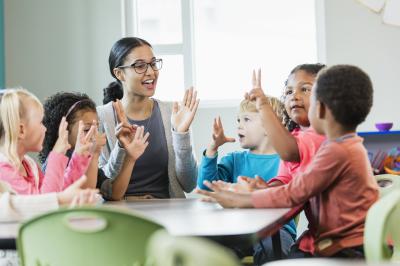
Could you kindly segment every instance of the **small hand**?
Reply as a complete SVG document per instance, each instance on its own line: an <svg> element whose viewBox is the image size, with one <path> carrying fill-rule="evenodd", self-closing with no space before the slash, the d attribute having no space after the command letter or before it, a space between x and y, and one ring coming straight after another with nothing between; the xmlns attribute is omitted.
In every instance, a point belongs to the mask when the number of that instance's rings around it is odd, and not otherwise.
<svg viewBox="0 0 400 266"><path fill-rule="evenodd" d="M68 122L67 122L65 117L63 117L60 123L59 128L58 134L58 138L52 150L58 153L65 154L67 150L68 150L72 147L71 146L68 141L68 134L69 134L67 129L68 125Z"/></svg>
<svg viewBox="0 0 400 266"><path fill-rule="evenodd" d="M78 131L76 143L75 147L74 152L80 155L87 156L89 156L93 150L94 140L95 133L97 132L97 126L96 124L92 124L92 125L87 133L85 135L83 121L80 120L78 126Z"/></svg>
<svg viewBox="0 0 400 266"><path fill-rule="evenodd" d="M250 192L255 190L264 189L268 187L268 183L261 178L260 176L256 175L255 178L252 178L244 176L240 176L239 175L237 184L240 184L240 189L242 189L242 191L248 191Z"/></svg>
<svg viewBox="0 0 400 266"><path fill-rule="evenodd" d="M213 129L213 133L212 136L213 140L206 152L206 155L210 157L214 156L217 151L219 147L228 142L235 142L235 139L231 137L226 137L224 133L224 131L220 117L214 119Z"/></svg>
<svg viewBox="0 0 400 266"><path fill-rule="evenodd" d="M82 189L87 180L87 176L83 176L76 181L63 191L58 193L57 194L58 201L60 205L69 205L72 207L84 205L92 205L96 203L96 198L98 191L97 189Z"/></svg>
<svg viewBox="0 0 400 266"><path fill-rule="evenodd" d="M127 144L125 148L128 155L135 161L143 154L145 150L149 143L148 141L149 133L144 134L144 128L145 127L141 126L136 129L136 131L133 140L128 144Z"/></svg>
<svg viewBox="0 0 400 266"><path fill-rule="evenodd" d="M94 145L95 143L94 150L94 154L100 154L103 147L105 146L106 142L106 134L104 133L97 132L96 137L95 135L95 140Z"/></svg>
<svg viewBox="0 0 400 266"><path fill-rule="evenodd" d="M208 188L213 191L209 191L198 189L197 188L196 193L215 199L219 204L225 208L233 208L237 207L242 208L248 208L252 207L251 197L251 193L239 193L230 191L225 188L224 189L224 185L220 185L216 182L211 183L207 181L203 182Z"/></svg>
<svg viewBox="0 0 400 266"><path fill-rule="evenodd" d="M196 113L199 103L200 99L197 99L197 92L192 87L186 91L182 102L180 105L176 102L174 102L173 107L171 118L171 122L174 130L181 133L188 131Z"/></svg>
<svg viewBox="0 0 400 266"><path fill-rule="evenodd" d="M264 105L268 105L268 99L261 87L261 69L258 70L258 74L257 76L255 70L253 70L253 74L252 81L253 88L250 92L245 94L245 98L249 100L256 101L256 106L257 110L260 110Z"/></svg>

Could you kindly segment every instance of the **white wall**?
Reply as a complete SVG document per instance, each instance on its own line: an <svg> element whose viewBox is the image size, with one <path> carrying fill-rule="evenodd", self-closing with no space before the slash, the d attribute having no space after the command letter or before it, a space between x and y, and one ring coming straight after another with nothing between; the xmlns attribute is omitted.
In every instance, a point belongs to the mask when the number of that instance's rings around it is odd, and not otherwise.
<svg viewBox="0 0 400 266"><path fill-rule="evenodd" d="M108 69L108 55L110 48L115 41L121 37L121 28L120 1L108 0L4 0L5 25L6 87L22 86L32 91L42 100L47 96L59 91L84 91L100 103L103 89L111 79Z"/></svg>

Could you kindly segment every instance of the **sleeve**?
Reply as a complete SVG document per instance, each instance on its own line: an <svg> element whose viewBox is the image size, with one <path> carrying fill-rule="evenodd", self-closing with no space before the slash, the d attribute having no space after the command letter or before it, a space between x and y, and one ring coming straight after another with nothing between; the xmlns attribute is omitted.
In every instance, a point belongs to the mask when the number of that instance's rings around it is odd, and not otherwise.
<svg viewBox="0 0 400 266"><path fill-rule="evenodd" d="M56 193L51 193L40 195L13 195L8 192L4 193L0 193L0 222L15 221L23 220L30 218L35 215L43 213L47 211L58 209L58 201Z"/></svg>
<svg viewBox="0 0 400 266"><path fill-rule="evenodd" d="M43 178L42 172L37 164L39 174L42 181L40 188L40 193L58 192L63 190L64 186L64 172L66 168L68 161L68 157L63 154L51 151L47 159L48 163L47 162L46 172Z"/></svg>
<svg viewBox="0 0 400 266"><path fill-rule="evenodd" d="M221 159L221 162L217 165L218 153L213 157L207 157L204 150L202 161L200 165L198 179L198 187L202 189L209 190L203 183L205 181L212 181L221 180L227 182L233 182L233 154L229 154L225 156Z"/></svg>
<svg viewBox="0 0 400 266"><path fill-rule="evenodd" d="M29 183L26 179L22 178L15 169L10 164L6 163L0 163L0 178L3 183L3 188L6 187L11 188L15 193L22 194L30 194L34 193L32 187L34 184Z"/></svg>
<svg viewBox="0 0 400 266"><path fill-rule="evenodd" d="M172 130L172 143L174 150L176 159L175 163L176 173L178 181L185 192L190 192L195 188L197 179L198 169L196 160L193 153L189 132L181 133Z"/></svg>
<svg viewBox="0 0 400 266"><path fill-rule="evenodd" d="M99 168L101 168L104 173L108 178L112 178L116 177L119 173L121 169L126 153L125 149L121 148L117 142L114 146L113 150L109 153L109 155L104 152L104 148L100 155L99 160Z"/></svg>
<svg viewBox="0 0 400 266"><path fill-rule="evenodd" d="M74 152L72 155L67 168L65 169L64 176L64 184L63 188L65 189L81 177L86 172L91 160L91 156L88 156L80 155Z"/></svg>
<svg viewBox="0 0 400 266"><path fill-rule="evenodd" d="M274 187L258 191L252 192L252 202L254 207L259 208L268 208L291 207L305 203L310 198L321 193L335 181L346 166L346 153L339 148L334 148L333 145L327 145L318 152L307 171L293 179L289 184L282 186Z"/></svg>
<svg viewBox="0 0 400 266"><path fill-rule="evenodd" d="M279 168L277 176L273 178L268 181L268 184L273 182L276 181L280 181L285 184L287 184L292 180L292 176L290 173L286 162L282 160L280 160Z"/></svg>

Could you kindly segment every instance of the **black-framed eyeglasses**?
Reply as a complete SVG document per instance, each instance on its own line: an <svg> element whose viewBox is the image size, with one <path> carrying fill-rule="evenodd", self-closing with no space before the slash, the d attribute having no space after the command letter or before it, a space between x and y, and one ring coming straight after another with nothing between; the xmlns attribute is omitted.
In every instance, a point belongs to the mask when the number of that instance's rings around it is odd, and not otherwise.
<svg viewBox="0 0 400 266"><path fill-rule="evenodd" d="M148 63L142 61L136 62L130 65L120 66L117 68L121 69L126 68L134 68L135 72L139 74L142 74L146 72L148 68L148 66L152 66L150 67L155 71L157 71L161 69L162 67L162 63L163 63L162 59L155 59Z"/></svg>

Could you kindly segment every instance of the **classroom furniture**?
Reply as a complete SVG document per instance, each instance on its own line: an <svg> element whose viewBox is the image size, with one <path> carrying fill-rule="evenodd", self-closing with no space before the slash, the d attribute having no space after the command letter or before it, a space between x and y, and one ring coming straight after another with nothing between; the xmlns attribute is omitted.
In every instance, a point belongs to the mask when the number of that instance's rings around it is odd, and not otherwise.
<svg viewBox="0 0 400 266"><path fill-rule="evenodd" d="M367 261L373 263L387 261L393 261L400 262L400 227L398 223L400 219L400 190L394 190L378 200L368 211L366 219L364 237L364 248ZM393 243L393 253L388 246L388 242Z"/></svg>
<svg viewBox="0 0 400 266"><path fill-rule="evenodd" d="M307 258L303 259L290 259L270 262L263 265L266 266L382 266L397 265L399 264L383 263L379 263L369 264L364 260L348 259L326 258Z"/></svg>
<svg viewBox="0 0 400 266"><path fill-rule="evenodd" d="M388 194L394 190L396 189L400 189L400 176L388 174L383 174L381 175L376 175L375 177L378 183L380 190L379 189L380 195L380 197L382 197Z"/></svg>
<svg viewBox="0 0 400 266"><path fill-rule="evenodd" d="M116 209L101 207L87 207L74 209L64 209L48 213L29 220L20 226L17 242L17 248L21 261L21 266L40 265L72 265L76 266L97 265L142 265L145 261L146 244L151 234L163 227L157 223L140 215Z"/></svg>
<svg viewBox="0 0 400 266"><path fill-rule="evenodd" d="M182 266L201 266L205 265L214 266L237 266L241 265L239 260L230 250L207 239L198 237L173 236L169 234L164 230L159 230L151 236L147 249L147 264L153 266L173 266L177 265Z"/></svg>

